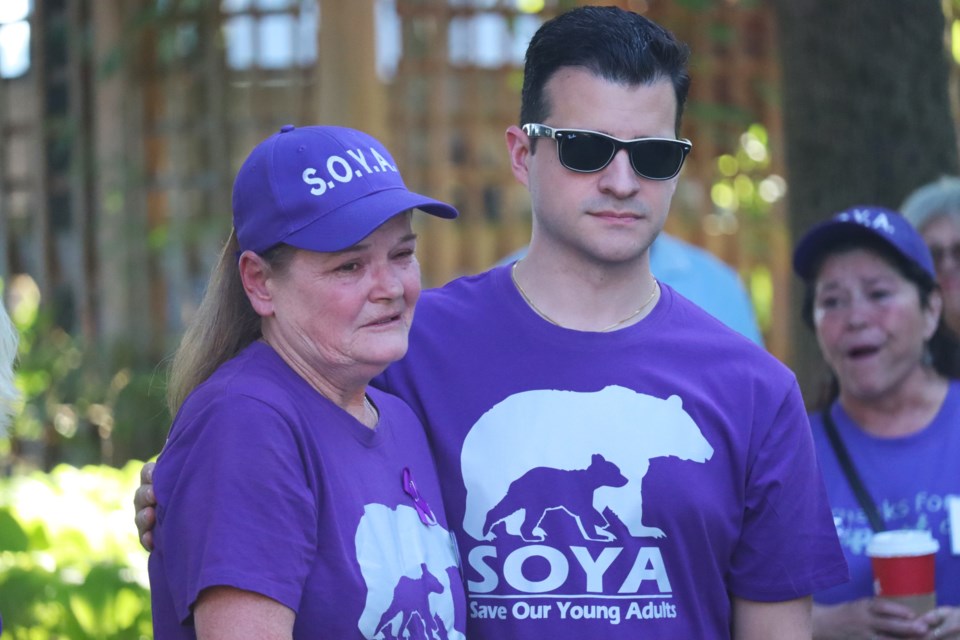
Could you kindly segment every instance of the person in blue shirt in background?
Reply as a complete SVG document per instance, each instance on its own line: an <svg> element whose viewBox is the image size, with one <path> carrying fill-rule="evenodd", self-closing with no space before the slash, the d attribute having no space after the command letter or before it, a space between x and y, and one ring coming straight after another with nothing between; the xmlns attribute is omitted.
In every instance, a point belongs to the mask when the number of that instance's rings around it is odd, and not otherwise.
<svg viewBox="0 0 960 640"><path fill-rule="evenodd" d="M763 340L749 296L737 272L723 261L698 246L688 243L665 232L661 232L650 249L650 270L656 277L724 323L759 345L763 347ZM500 261L499 264L508 264L519 260L526 254L527 248L523 247Z"/></svg>
<svg viewBox="0 0 960 640"><path fill-rule="evenodd" d="M0 303L0 438L4 435L12 419L19 395L14 383L14 366L17 358L18 332L1 301Z"/></svg>

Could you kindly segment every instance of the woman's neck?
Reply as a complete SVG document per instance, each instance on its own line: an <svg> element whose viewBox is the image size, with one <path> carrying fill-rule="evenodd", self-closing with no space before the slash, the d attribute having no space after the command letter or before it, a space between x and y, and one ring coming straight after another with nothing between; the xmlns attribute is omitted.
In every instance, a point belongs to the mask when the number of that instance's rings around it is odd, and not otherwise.
<svg viewBox="0 0 960 640"><path fill-rule="evenodd" d="M284 342L266 332L263 339L291 368L320 394L342 409L369 428L375 428L379 420L379 412L368 398L366 392L370 378L344 375L334 376L328 371L322 372L305 361L296 350L287 348ZM340 371L352 371L351 367L340 367Z"/></svg>
<svg viewBox="0 0 960 640"><path fill-rule="evenodd" d="M917 374L916 378L901 385L900 389L879 397L862 398L841 391L838 399L840 404L853 421L865 432L880 438L892 438L906 436L920 431L930 424L936 416L945 400L949 386L948 380L931 369L925 369Z"/></svg>

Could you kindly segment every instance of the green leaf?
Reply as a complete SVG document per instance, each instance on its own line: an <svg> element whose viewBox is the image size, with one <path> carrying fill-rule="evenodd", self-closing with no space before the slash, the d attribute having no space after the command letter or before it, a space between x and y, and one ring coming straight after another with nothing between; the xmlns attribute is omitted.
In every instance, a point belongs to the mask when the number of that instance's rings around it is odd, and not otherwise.
<svg viewBox="0 0 960 640"><path fill-rule="evenodd" d="M96 637L99 626L97 623L99 616L93 604L85 595L78 593L73 593L68 598L70 610L76 620L85 633L91 637Z"/></svg>
<svg viewBox="0 0 960 640"><path fill-rule="evenodd" d="M29 550L29 540L27 534L15 517L11 514L9 509L5 508L0 508L0 551L4 551L23 552Z"/></svg>

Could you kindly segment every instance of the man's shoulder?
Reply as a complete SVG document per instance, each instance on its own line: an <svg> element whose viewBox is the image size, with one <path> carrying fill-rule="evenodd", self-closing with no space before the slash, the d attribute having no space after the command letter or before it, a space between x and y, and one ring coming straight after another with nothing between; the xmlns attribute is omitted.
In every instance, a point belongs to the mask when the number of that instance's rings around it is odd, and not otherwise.
<svg viewBox="0 0 960 640"><path fill-rule="evenodd" d="M424 290L418 303L417 310L418 317L425 312L429 313L444 310L450 311L467 307L474 308L497 297L504 278L509 278L508 266L496 266L488 270L480 273L458 277L439 287Z"/></svg>
<svg viewBox="0 0 960 640"><path fill-rule="evenodd" d="M681 350L704 354L711 354L727 362L732 366L736 363L743 363L790 379L794 378L792 371L768 351L757 341L732 327L678 291L671 285L663 283L662 288L669 292L665 310L668 315L664 324L671 329L664 333L665 338Z"/></svg>

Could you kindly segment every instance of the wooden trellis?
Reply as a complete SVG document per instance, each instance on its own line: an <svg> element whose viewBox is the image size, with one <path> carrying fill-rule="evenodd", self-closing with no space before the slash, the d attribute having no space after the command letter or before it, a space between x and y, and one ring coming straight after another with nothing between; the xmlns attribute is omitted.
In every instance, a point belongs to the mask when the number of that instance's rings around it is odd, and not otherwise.
<svg viewBox="0 0 960 640"><path fill-rule="evenodd" d="M365 129L387 142L411 187L456 203L464 214L459 221L419 220L425 283L436 286L460 274L480 271L525 243L530 225L527 195L510 174L502 132L517 119L523 48L537 23L572 4L550 0L536 17L520 12L516 0L394 0L392 21L377 22L384 4L370 0L293 0L262 5L256 0L204 1L110 0L47 0L34 3L32 65L26 76L0 81L0 276L29 273L65 328L101 345L123 344L155 360L168 353L196 304L229 223L231 183L241 160L254 144L286 122L343 124ZM765 5L716 2L706 9L689 10L667 0L616 2L652 17L692 44L694 85L683 131L696 145L681 180L668 227L675 234L709 249L747 275L757 266L768 268L775 289L773 315L787 314L788 242L779 205L763 218L724 214L711 199L718 155L734 151L747 124L760 122L770 131L771 173L783 174L777 70L771 12ZM292 62L280 66L263 57L271 38L288 38L295 43ZM230 33L240 23L251 33L244 67L229 49ZM398 53L385 75L376 71L386 23ZM773 323L765 336L773 353L786 357L786 324ZM301 30L314 21L314 48L304 45ZM289 35L265 28L268 24L289 26Z"/></svg>

